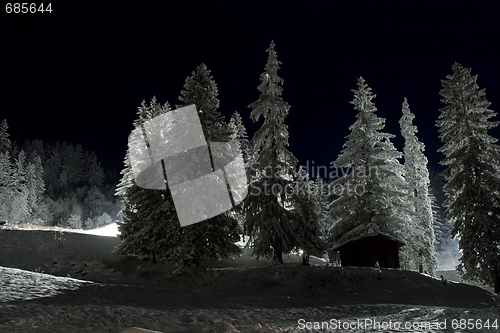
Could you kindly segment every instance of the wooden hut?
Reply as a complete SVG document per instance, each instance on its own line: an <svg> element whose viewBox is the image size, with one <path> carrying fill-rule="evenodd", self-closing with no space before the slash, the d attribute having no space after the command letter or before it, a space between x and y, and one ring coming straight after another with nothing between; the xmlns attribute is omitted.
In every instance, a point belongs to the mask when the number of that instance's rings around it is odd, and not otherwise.
<svg viewBox="0 0 500 333"><path fill-rule="evenodd" d="M393 268L399 268L399 248L406 244L402 241L389 235L380 232L376 232L354 238L334 246L331 251L338 251L340 255L341 266L374 267L377 261L380 267Z"/></svg>

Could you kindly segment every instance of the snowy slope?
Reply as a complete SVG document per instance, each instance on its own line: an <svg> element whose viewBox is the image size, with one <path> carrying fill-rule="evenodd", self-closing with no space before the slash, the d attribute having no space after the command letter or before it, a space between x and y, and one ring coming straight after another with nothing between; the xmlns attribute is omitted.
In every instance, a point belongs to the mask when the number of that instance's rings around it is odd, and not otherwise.
<svg viewBox="0 0 500 333"><path fill-rule="evenodd" d="M268 260L255 261L246 257L204 264L195 271L193 276L178 276L173 274L174 266L150 263L110 254L119 238L43 231L0 230L0 266L17 267L112 284L90 282L9 268L0 268L0 332L118 332L125 327L136 326L166 332L224 330L216 325L228 322L240 330L246 330L258 323L291 331L301 331L297 320L316 321L328 321L333 318L351 320L360 318L387 321L417 322L448 319L448 329L452 319L472 318L477 319L500 318L498 299L488 292L477 287L455 283L444 284L439 280L416 273L397 270L377 270L364 268L303 267L292 262L295 258L289 257L285 266L272 266ZM406 332L437 332L441 329L411 329ZM350 331L380 331L366 328ZM330 330L344 332L350 330Z"/></svg>

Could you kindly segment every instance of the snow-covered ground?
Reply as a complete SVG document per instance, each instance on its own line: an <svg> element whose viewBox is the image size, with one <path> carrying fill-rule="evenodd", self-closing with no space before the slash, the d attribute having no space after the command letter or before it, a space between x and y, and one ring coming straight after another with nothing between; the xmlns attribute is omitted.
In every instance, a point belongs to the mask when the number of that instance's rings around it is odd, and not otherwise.
<svg viewBox="0 0 500 333"><path fill-rule="evenodd" d="M82 230L81 232L83 233L101 236L116 237L119 235L118 226L115 222L111 224L99 228L88 230Z"/></svg>
<svg viewBox="0 0 500 333"><path fill-rule="evenodd" d="M339 268L320 266L302 267L297 257L285 256L287 263L283 266L273 266L266 260L256 260L247 256L216 262L209 262L196 269L191 277L173 274L175 267L147 262L111 254L112 249L119 243L119 238L55 231L0 230L0 310L0 332L118 332L127 327L137 326L162 332L222 332L234 329L257 333L275 333L266 327L300 333L312 325L323 325L324 331L341 332L500 332L490 325L500 318L498 298L489 292L474 286L450 282L445 284L439 280L413 272L385 269L379 271L369 268ZM490 329L453 329L454 320L473 319L474 326L489 319ZM347 325L351 328L339 329L338 325ZM418 325L432 325L422 329Z"/></svg>
<svg viewBox="0 0 500 333"><path fill-rule="evenodd" d="M80 233L93 235L113 237L117 237L119 233L117 223L112 223L99 228L91 229L71 229L67 228L55 227L40 226L29 224L16 225L12 225L2 226L3 229L28 230L46 230L63 232Z"/></svg>

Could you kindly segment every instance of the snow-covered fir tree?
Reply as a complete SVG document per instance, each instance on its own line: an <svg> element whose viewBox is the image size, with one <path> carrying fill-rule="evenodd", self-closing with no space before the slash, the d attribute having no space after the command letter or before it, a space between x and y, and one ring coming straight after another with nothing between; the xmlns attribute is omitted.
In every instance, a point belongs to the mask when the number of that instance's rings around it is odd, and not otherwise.
<svg viewBox="0 0 500 333"><path fill-rule="evenodd" d="M315 192L314 182L309 179L309 175L305 169L301 165L295 176L296 179L293 190L293 204L295 216L295 233L297 237L296 249L302 252L302 261L303 265L309 265L309 255L322 256L325 250L326 246L321 234L321 205L319 193Z"/></svg>
<svg viewBox="0 0 500 333"><path fill-rule="evenodd" d="M328 237L328 232L332 225L332 220L330 216L328 206L331 201L328 189L328 185L319 175L312 185L313 191L318 201L319 207L319 217L320 231L321 237L325 242Z"/></svg>
<svg viewBox="0 0 500 333"><path fill-rule="evenodd" d="M429 187L429 198L431 202L431 205L433 217L433 222L432 222L435 238L435 252L449 252L452 250L453 244L451 240L451 226L444 217L442 212L442 208L439 204L432 187Z"/></svg>
<svg viewBox="0 0 500 333"><path fill-rule="evenodd" d="M88 179L88 184L91 186L102 186L104 183L104 171L101 166L95 155L96 154L92 154L89 162L87 175Z"/></svg>
<svg viewBox="0 0 500 333"><path fill-rule="evenodd" d="M429 196L430 185L429 174L427 167L428 161L424 154L425 146L416 136L417 128L413 123L414 115L410 110L409 105L406 98L404 98L402 109L403 115L399 122L401 129L401 133L404 139L404 162L405 178L408 185L408 199L407 204L410 212L413 225L412 227L418 230L420 237L413 241L418 249L418 253L421 261L419 264L419 271L432 274L437 267L437 261L435 256L434 247L435 238L433 228L433 213L431 203Z"/></svg>
<svg viewBox="0 0 500 333"><path fill-rule="evenodd" d="M42 202L45 190L45 184L43 178L43 168L40 156L36 155L28 163L26 170L26 188L28 192L28 203L30 212L35 213L39 207L39 204Z"/></svg>
<svg viewBox="0 0 500 333"><path fill-rule="evenodd" d="M216 259L221 258L240 253L239 247L234 243L240 240L241 229L237 220L232 215L230 211L218 215L202 222L193 224L183 228L183 233L187 242L184 244L187 252L193 254L191 263L197 265L201 259L207 258ZM210 148L210 142L230 142L232 132L228 124L225 122L224 117L218 110L220 102L218 98L218 92L216 84L205 64L201 64L196 69L191 76L187 77L179 99L184 107L195 103L206 140ZM214 166L212 156L215 152L211 150L210 157L213 170Z"/></svg>
<svg viewBox="0 0 500 333"><path fill-rule="evenodd" d="M152 190L142 188L136 185L130 161L130 148L128 148L124 162L124 168L121 173L122 177L116 189L116 195L122 199L122 207L121 214L123 221L118 223L122 243L116 248L115 253L119 254L136 256L142 259L151 258L154 263L157 257L164 260L170 259L176 254L173 249L179 244L173 243L169 244L173 236L180 233L180 226L171 195L167 188L163 190ZM158 104L154 98L149 105L144 100L138 110L139 118L133 123L138 129L146 121L171 110L168 104L158 107Z"/></svg>
<svg viewBox="0 0 500 333"><path fill-rule="evenodd" d="M11 142L9 138L8 127L7 121L5 118L0 125L0 152L10 151L10 150L12 146Z"/></svg>
<svg viewBox="0 0 500 333"><path fill-rule="evenodd" d="M260 129L256 131L250 143L250 153L252 160L249 173L250 177L249 197L245 200L245 206L247 213L245 224L246 233L250 236L250 243L256 256L274 257L275 262L283 263L282 254L291 251L297 244L297 238L294 232L294 214L289 206L291 198L287 190L292 187L294 168L298 160L287 150L289 134L284 121L290 107L282 98L282 85L284 81L277 73L281 63L277 58L274 41L267 50L268 58L264 71L260 77L261 83L257 88L260 93L259 99L248 106L252 109L250 117L255 122L263 117L263 123Z"/></svg>
<svg viewBox="0 0 500 333"><path fill-rule="evenodd" d="M15 191L15 186L14 171L9 152L8 151L0 152L0 219L8 219L9 214L11 205Z"/></svg>
<svg viewBox="0 0 500 333"><path fill-rule="evenodd" d="M249 142L247 133L241 117L239 112L235 111L231 116L229 123L229 127L231 131L231 143L235 145L233 147L239 150L241 154L245 168L248 172L249 163L248 158L248 146ZM241 228L243 228L245 217L244 210L245 200L231 210L230 215L234 217L238 222Z"/></svg>
<svg viewBox="0 0 500 333"><path fill-rule="evenodd" d="M239 249L234 243L239 240L238 226L236 221L223 214L208 220L184 227L180 226L171 194L168 188L164 190L152 190L142 188L136 185L132 172L129 156L130 152L128 150L125 160L125 167L122 172L122 178L116 189L116 194L122 198L123 204L122 212L123 222L119 224L119 228L123 242L117 249L117 253L137 256L141 258L151 258L155 263L157 259L172 262L180 266L187 266L198 264L201 260L225 258L233 254L239 253ZM154 97L148 106L144 101L139 109L139 120L134 123L140 127L142 122L171 110L168 104L161 106Z"/></svg>
<svg viewBox="0 0 500 333"><path fill-rule="evenodd" d="M491 105L485 97L485 90L478 87L477 76L471 76L471 70L456 62L452 67L453 73L442 80L441 96L445 106L439 110L440 114L436 124L439 129L439 137L444 145L438 150L446 156L440 163L447 167L442 173L446 181L444 188L446 195L445 205L448 209L447 219L453 224L452 235L459 237L459 247L462 254L457 270L464 278L495 286L495 291L499 292L500 286L500 152L497 139L488 134L488 131L498 126L498 122L491 120L497 113L487 108Z"/></svg>
<svg viewBox="0 0 500 333"><path fill-rule="evenodd" d="M445 196L443 189L445 183L443 178L437 169L429 168L430 174L430 195L434 221L433 223L436 242L435 241L436 252L454 252L458 251L458 241L451 236L452 225L448 221L446 217L446 211L444 206Z"/></svg>
<svg viewBox="0 0 500 333"><path fill-rule="evenodd" d="M15 190L13 198L12 196L11 208L9 212L9 218L13 221L17 223L25 222L25 219L31 214L30 207L28 201L28 195L29 193L26 184L26 154L22 149L18 154L14 161L14 168L13 172L14 178L14 186Z"/></svg>
<svg viewBox="0 0 500 333"><path fill-rule="evenodd" d="M11 143L9 137L7 121L4 119L0 125L0 219L7 219L15 189L14 188L15 180L14 182L13 168L10 151Z"/></svg>
<svg viewBox="0 0 500 333"><path fill-rule="evenodd" d="M242 120L241 116L239 112L235 111L230 118L229 127L231 130L231 140L236 143L238 147L242 152L243 160L246 164L248 160L247 154L249 142L247 132Z"/></svg>
<svg viewBox="0 0 500 333"><path fill-rule="evenodd" d="M399 238L406 242L407 246L403 247L400 254L404 266L409 266L415 251L410 251L412 239L409 216L406 210L406 184L403 167L398 160L401 156L390 140L394 135L380 131L385 127L385 119L376 115L376 108L372 100L375 96L362 77L358 78L358 89L354 90L354 99L351 103L358 112L354 124L349 127L351 131L338 158L331 164L337 168L348 168L350 172L332 181L328 188L336 198L330 204L330 213L334 223L330 231L330 241L338 244L355 237L376 232L382 232Z"/></svg>

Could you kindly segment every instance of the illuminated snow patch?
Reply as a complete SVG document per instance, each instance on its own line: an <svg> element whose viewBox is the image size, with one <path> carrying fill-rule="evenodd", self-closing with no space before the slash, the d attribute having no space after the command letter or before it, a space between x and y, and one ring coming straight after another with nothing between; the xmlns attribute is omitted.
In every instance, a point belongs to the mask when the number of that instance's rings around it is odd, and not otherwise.
<svg viewBox="0 0 500 333"><path fill-rule="evenodd" d="M3 267L0 266L0 303L16 300L30 300L42 297L52 297L66 290L76 290L82 285L92 283L72 278L62 277L58 277L46 274L27 271L19 269Z"/></svg>

